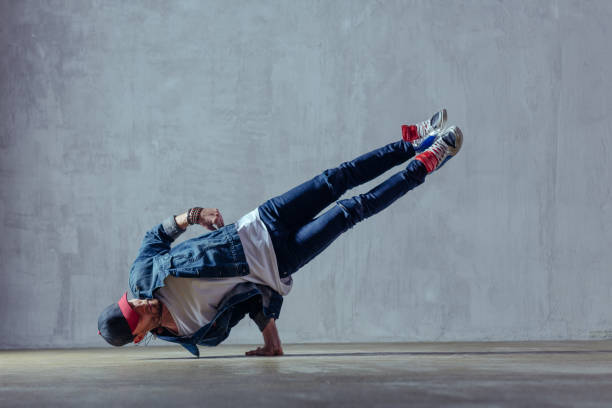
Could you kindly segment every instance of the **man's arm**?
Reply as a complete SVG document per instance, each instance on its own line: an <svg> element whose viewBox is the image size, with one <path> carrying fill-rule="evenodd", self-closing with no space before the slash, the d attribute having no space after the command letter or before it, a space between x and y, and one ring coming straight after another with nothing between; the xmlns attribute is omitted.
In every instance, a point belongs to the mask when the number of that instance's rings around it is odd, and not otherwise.
<svg viewBox="0 0 612 408"><path fill-rule="evenodd" d="M186 230L188 226L187 218L188 212L184 213L164 219L161 224L157 225L146 233L144 238L136 260L150 258L156 255L159 255L169 251L172 242ZM197 223L208 229L213 230L224 225L223 219L218 209L206 208L201 211Z"/></svg>
<svg viewBox="0 0 612 408"><path fill-rule="evenodd" d="M277 328L275 323L275 319L271 318L263 330L262 333L264 340L264 346L251 351L247 351L244 355L251 356L278 356L283 355L283 352L281 343Z"/></svg>
<svg viewBox="0 0 612 408"><path fill-rule="evenodd" d="M171 249L171 245L180 235L186 231L188 225L187 218L188 212L183 213L175 216L170 216L163 220L162 222L146 232L139 250L130 270L130 277L129 284L133 295L137 298L139 289L134 279L140 276L150 275L153 265L153 261L154 257L168 253ZM198 220L199 224L209 229L213 230L224 225L223 218L217 209L203 209L200 214Z"/></svg>
<svg viewBox="0 0 612 408"><path fill-rule="evenodd" d="M200 225L210 230L214 230L223 226L224 226L223 218L218 209L214 208L202 208L199 214L197 222ZM188 227L188 211L183 213L174 217L174 218L178 227L184 230Z"/></svg>
<svg viewBox="0 0 612 408"><path fill-rule="evenodd" d="M188 226L189 225L187 221L187 212L184 212L184 213L174 216L174 218L178 227L183 230L187 230L186 229Z"/></svg>

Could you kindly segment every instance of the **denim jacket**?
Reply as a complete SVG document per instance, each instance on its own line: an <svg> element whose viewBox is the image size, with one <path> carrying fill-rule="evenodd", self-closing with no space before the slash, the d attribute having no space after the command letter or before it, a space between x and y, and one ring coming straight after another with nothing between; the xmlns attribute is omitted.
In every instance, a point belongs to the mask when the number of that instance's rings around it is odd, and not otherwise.
<svg viewBox="0 0 612 408"><path fill-rule="evenodd" d="M250 272L235 224L230 224L212 232L185 241L171 248L171 243L185 231L179 228L173 215L146 232L139 253L130 270L129 286L133 296L142 299L152 299L156 289L164 286L164 281L167 276L198 278L216 278L244 276ZM223 297L212 320L190 336L175 336L166 331L157 337L164 340L180 344L195 356L200 357L197 345L216 346L228 337L230 330L248 313L261 330L269 318L278 318L283 300L282 296L270 287L249 282L245 282L237 285Z"/></svg>

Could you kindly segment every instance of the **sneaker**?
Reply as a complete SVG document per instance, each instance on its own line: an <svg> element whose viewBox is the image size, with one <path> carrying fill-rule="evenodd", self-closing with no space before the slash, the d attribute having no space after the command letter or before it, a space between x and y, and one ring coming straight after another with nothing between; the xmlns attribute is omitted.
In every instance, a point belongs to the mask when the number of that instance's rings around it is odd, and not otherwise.
<svg viewBox="0 0 612 408"><path fill-rule="evenodd" d="M438 138L435 141L429 148L415 157L415 160L421 161L425 166L428 173L430 173L442 167L449 159L457 154L461 147L463 138L461 130L457 126L452 126L439 134Z"/></svg>
<svg viewBox="0 0 612 408"><path fill-rule="evenodd" d="M446 109L442 109L434 114L431 119L412 125L402 125L402 136L403 140L411 143L415 149L416 152L421 152L431 146L435 140L438 132L444 129L447 119L447 113Z"/></svg>

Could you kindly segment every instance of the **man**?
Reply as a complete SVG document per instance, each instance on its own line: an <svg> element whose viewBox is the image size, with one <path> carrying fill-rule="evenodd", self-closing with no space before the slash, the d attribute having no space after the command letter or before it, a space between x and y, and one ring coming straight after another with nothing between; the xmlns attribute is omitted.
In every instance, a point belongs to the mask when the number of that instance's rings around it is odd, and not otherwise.
<svg viewBox="0 0 612 408"><path fill-rule="evenodd" d="M329 169L283 194L267 201L232 224L226 226L218 210L195 207L180 215L170 217L146 233L138 255L130 271L129 284L134 299L128 300L126 295L103 311L98 320L99 334L112 345L119 346L132 342L138 343L150 332L164 340L180 344L193 354L199 356L198 345L216 346L228 337L230 330L248 313L263 333L264 345L245 354L272 356L284 354L275 323L279 316L283 298L291 290L293 274L331 244L337 237L360 221L380 211L425 180L426 175L438 169L459 151L462 143L462 132L455 126L445 129L447 113L444 108L425 121L402 127L402 139ZM337 201L347 190L371 180L413 157L406 168L365 194ZM198 224L214 231L183 242L171 248L171 244L188 226ZM335 206L317 217L323 209L335 202Z"/></svg>

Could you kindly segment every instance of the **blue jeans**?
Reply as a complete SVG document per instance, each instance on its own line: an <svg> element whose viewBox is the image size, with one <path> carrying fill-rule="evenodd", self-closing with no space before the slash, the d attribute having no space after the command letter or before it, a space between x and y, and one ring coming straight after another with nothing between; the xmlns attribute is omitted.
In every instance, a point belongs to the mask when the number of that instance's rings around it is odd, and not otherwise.
<svg viewBox="0 0 612 408"><path fill-rule="evenodd" d="M267 201L259 207L260 217L267 227L275 250L280 276L285 277L294 273L329 246L339 235L351 228L358 222L382 210L409 191L423 182L427 173L425 167L420 161L414 160L402 171L394 175L368 192L351 198L338 201L335 206L317 217L322 210L338 199L348 190L371 180L397 165L405 162L414 156L415 152L411 144L403 141L398 141L362 155L351 161L342 163L338 167L329 169L283 194Z"/></svg>

